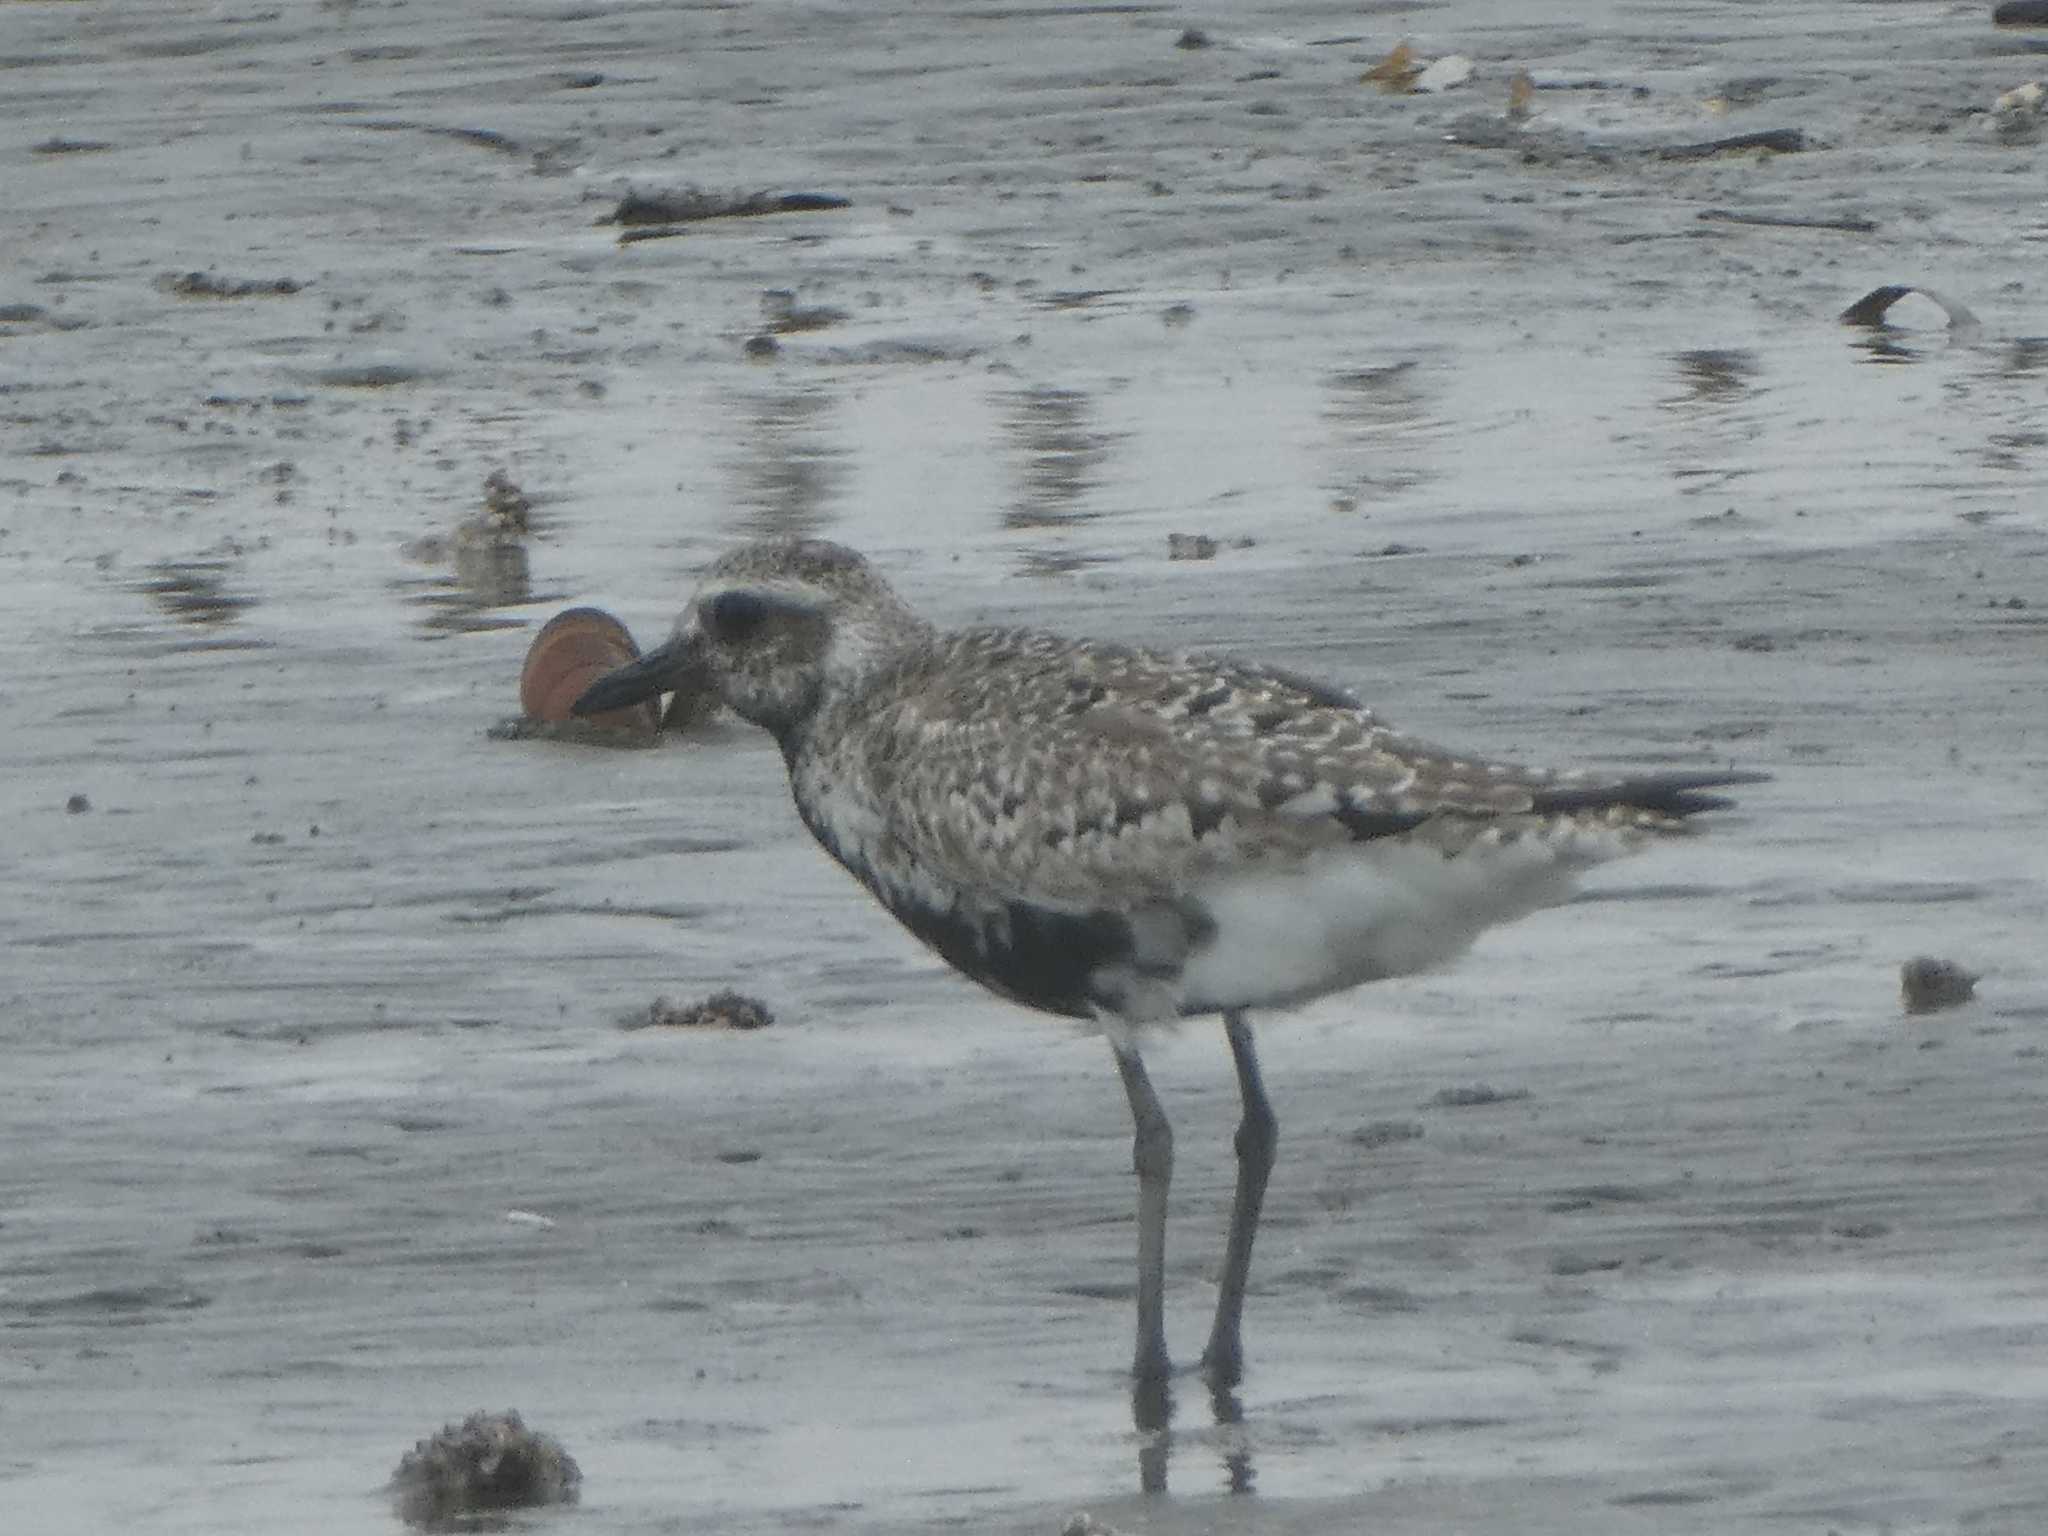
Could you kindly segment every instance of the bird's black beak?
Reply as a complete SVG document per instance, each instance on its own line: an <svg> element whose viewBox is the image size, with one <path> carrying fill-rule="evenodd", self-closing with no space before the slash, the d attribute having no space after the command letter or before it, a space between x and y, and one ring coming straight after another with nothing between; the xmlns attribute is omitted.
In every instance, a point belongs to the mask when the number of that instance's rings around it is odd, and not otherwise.
<svg viewBox="0 0 2048 1536"><path fill-rule="evenodd" d="M689 633L676 635L632 662L602 676L574 701L570 711L577 716L588 716L625 708L664 693L696 694L709 686L701 635L693 629Z"/></svg>

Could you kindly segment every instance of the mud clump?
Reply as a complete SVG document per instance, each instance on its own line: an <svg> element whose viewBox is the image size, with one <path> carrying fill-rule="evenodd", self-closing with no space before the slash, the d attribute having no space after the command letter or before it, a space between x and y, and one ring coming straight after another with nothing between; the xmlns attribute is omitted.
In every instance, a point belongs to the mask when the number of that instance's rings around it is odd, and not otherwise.
<svg viewBox="0 0 2048 1536"><path fill-rule="evenodd" d="M1069 1516L1060 1528L1060 1536L1127 1536L1123 1531L1100 1520L1090 1512L1080 1511Z"/></svg>
<svg viewBox="0 0 2048 1536"><path fill-rule="evenodd" d="M1989 111L1975 119L1977 126L2006 144L2031 144L2038 138L2044 121L2044 107L2048 107L2048 83L2035 79L2005 92L1995 99Z"/></svg>
<svg viewBox="0 0 2048 1536"><path fill-rule="evenodd" d="M770 289L763 292L762 307L766 332L788 334L824 329L851 319L850 312L837 306L821 305L799 305L794 289Z"/></svg>
<svg viewBox="0 0 2048 1536"><path fill-rule="evenodd" d="M523 536L530 531L531 498L512 480L504 469L498 468L487 475L484 482L484 517L494 529L506 535Z"/></svg>
<svg viewBox="0 0 2048 1536"><path fill-rule="evenodd" d="M230 299L264 296L291 296L303 290L304 284L289 278L245 280L225 278L211 272L192 271L183 273L165 273L156 280L160 290L174 297L204 299Z"/></svg>
<svg viewBox="0 0 2048 1536"><path fill-rule="evenodd" d="M1462 1108L1481 1107L1524 1100L1532 1097L1529 1089L1519 1087L1503 1089L1484 1083L1446 1087L1435 1094L1428 1102L1429 1107L1448 1108Z"/></svg>
<svg viewBox="0 0 2048 1536"><path fill-rule="evenodd" d="M727 988L695 1004L677 1005L665 997L658 997L649 1005L626 1016L621 1022L622 1027L631 1030L650 1028L709 1029L748 1031L764 1028L774 1023L774 1014L758 999Z"/></svg>
<svg viewBox="0 0 2048 1536"><path fill-rule="evenodd" d="M1928 1013L1958 1006L1972 1000L1978 976L1953 961L1921 955L1906 962L1900 968L1901 999L1905 1011L1910 1014Z"/></svg>
<svg viewBox="0 0 2048 1536"><path fill-rule="evenodd" d="M424 1530L452 1530L478 1527L477 1517L503 1511L575 1503L580 1493L581 1471L574 1459L554 1438L527 1428L516 1411L493 1413L480 1411L420 1442L402 1458L390 1484L399 1517L409 1525Z"/></svg>
<svg viewBox="0 0 2048 1536"><path fill-rule="evenodd" d="M838 210L853 206L850 199L833 194L807 192L729 191L684 188L667 190L629 191L600 223L634 226L685 224L723 218Z"/></svg>
<svg viewBox="0 0 2048 1536"><path fill-rule="evenodd" d="M1425 1128L1417 1122L1401 1120L1383 1120L1369 1123L1352 1132L1349 1139L1355 1145L1365 1148L1375 1148L1422 1138L1425 1134Z"/></svg>

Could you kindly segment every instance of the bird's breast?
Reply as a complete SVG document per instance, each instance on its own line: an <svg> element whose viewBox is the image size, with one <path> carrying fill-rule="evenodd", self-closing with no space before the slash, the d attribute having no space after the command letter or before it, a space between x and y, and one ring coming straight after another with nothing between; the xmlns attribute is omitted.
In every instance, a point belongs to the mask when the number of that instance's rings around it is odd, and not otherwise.
<svg viewBox="0 0 2048 1536"><path fill-rule="evenodd" d="M1088 1019L1114 1002L1101 996L1096 978L1129 962L1135 945L1131 921L1115 911L1066 909L1015 899L994 886L979 887L937 869L897 839L881 809L852 783L792 772L799 814L820 845L867 889L905 928L964 976L1013 1001L1054 1014Z"/></svg>

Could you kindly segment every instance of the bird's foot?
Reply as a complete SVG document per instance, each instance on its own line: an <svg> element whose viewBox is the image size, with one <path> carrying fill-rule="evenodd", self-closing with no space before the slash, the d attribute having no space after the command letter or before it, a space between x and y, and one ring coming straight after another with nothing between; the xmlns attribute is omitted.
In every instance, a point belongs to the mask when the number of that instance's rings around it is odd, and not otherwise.
<svg viewBox="0 0 2048 1536"><path fill-rule="evenodd" d="M1233 1336L1213 1336L1201 1359L1200 1373L1207 1384L1214 1390L1229 1390L1241 1384L1243 1377L1243 1353L1240 1340Z"/></svg>

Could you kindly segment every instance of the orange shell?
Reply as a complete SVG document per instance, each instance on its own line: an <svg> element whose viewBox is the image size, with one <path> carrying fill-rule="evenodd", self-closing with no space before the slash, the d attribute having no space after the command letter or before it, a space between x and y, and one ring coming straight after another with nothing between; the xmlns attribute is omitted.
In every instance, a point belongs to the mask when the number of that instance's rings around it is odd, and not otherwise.
<svg viewBox="0 0 2048 1536"><path fill-rule="evenodd" d="M535 636L522 667L519 688L521 707L528 718L549 723L570 720L572 703L592 684L607 673L638 658L640 652L629 631L615 617L597 608L577 607L555 615ZM652 733L659 723L659 698L588 718L593 726Z"/></svg>

